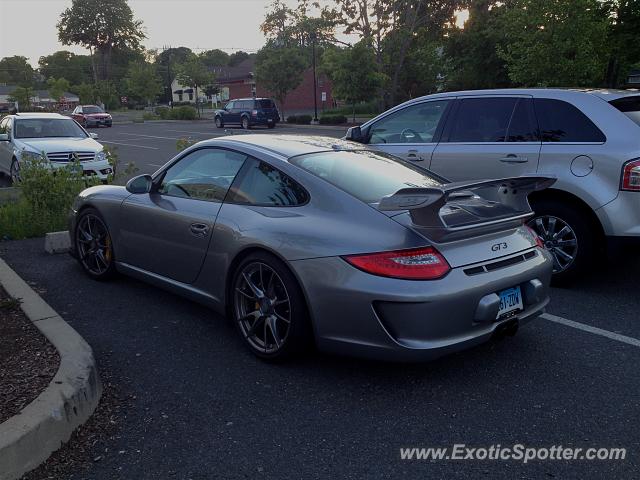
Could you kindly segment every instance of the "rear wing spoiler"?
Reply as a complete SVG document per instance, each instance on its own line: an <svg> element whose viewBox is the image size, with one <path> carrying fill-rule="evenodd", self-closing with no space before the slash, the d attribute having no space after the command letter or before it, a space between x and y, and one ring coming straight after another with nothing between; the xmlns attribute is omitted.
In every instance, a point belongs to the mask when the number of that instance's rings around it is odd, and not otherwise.
<svg viewBox="0 0 640 480"><path fill-rule="evenodd" d="M381 211L408 210L414 225L426 228L444 229L450 231L462 230L490 224L519 219L525 219L533 214L527 198L530 193L547 188L556 182L556 178L541 176L525 176L490 180L485 180L466 182L454 182L437 187L415 188L404 188L394 194L382 198L377 207ZM455 202L458 208L465 209L462 200L472 198L477 195L486 200L498 208L485 208L477 222L468 223L463 225L448 225L441 215L441 209L448 203ZM474 214L478 214L478 209L474 209Z"/></svg>

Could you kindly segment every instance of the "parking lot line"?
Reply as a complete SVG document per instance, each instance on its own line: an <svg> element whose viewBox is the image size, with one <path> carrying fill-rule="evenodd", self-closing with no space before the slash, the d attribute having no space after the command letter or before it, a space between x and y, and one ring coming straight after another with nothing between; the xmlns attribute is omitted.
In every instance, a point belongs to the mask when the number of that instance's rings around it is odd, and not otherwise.
<svg viewBox="0 0 640 480"><path fill-rule="evenodd" d="M144 146L132 144L116 142L112 141L102 140L101 138L100 143L114 144L115 145L128 146L146 149L150 149L157 150L160 148L154 147Z"/></svg>
<svg viewBox="0 0 640 480"><path fill-rule="evenodd" d="M584 331L601 336L627 344L638 347L640 347L640 340L613 332L570 320L557 316L545 313L540 318Z"/></svg>

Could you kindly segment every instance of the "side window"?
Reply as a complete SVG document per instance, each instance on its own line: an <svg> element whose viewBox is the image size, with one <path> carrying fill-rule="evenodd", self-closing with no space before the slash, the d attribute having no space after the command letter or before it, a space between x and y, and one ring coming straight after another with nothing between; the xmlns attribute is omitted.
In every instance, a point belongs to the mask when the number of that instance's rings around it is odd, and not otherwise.
<svg viewBox="0 0 640 480"><path fill-rule="evenodd" d="M167 170L158 189L158 193L172 196L219 202L223 201L228 190L247 157L239 153L221 149L204 148L190 153Z"/></svg>
<svg viewBox="0 0 640 480"><path fill-rule="evenodd" d="M518 98L500 97L488 97L486 98L469 98L460 100L455 119L450 132L448 141L461 143L474 142L504 142L507 137L507 132Z"/></svg>
<svg viewBox="0 0 640 480"><path fill-rule="evenodd" d="M396 143L430 143L434 141L434 136L448 104L450 100L438 100L410 106L389 115L372 125L369 132L369 143L373 144Z"/></svg>
<svg viewBox="0 0 640 480"><path fill-rule="evenodd" d="M540 131L540 135L543 142L575 142L604 143L606 138L603 132L583 113L579 109L567 102L559 100L549 99L534 99L535 110L538 120Z"/></svg>
<svg viewBox="0 0 640 480"><path fill-rule="evenodd" d="M308 194L299 184L283 173L266 163L257 160L251 159L244 174L239 178L239 182L233 186L227 201L233 203L269 206L296 206L306 203L308 199Z"/></svg>
<svg viewBox="0 0 640 480"><path fill-rule="evenodd" d="M532 100L528 98L519 98L509 123L507 130L507 142L540 142L537 132L537 127L532 105Z"/></svg>
<svg viewBox="0 0 640 480"><path fill-rule="evenodd" d="M236 102L231 101L230 103L229 101L225 107L226 110L232 110L234 107L234 103Z"/></svg>

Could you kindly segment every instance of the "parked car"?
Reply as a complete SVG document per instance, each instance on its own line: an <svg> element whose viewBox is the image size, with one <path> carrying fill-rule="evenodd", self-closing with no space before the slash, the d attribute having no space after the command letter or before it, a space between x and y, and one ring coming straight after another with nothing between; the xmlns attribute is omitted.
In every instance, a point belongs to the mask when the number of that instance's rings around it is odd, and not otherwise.
<svg viewBox="0 0 640 480"><path fill-rule="evenodd" d="M217 127L222 128L229 125L239 125L245 129L249 129L254 126L259 125L266 126L273 129L280 120L280 116L275 103L272 99L264 98L246 98L230 100L223 109L216 110L214 114L214 120Z"/></svg>
<svg viewBox="0 0 640 480"><path fill-rule="evenodd" d="M528 223L541 237L554 258L554 275L559 280L570 280L592 264L605 244L615 251L622 244L640 244L640 91L545 89L496 90L455 92L427 96L408 101L349 131L346 137L398 156L455 181L523 175L535 173L557 176L558 180L552 188L533 193L530 200L536 215Z"/></svg>
<svg viewBox="0 0 640 480"><path fill-rule="evenodd" d="M515 333L517 327L539 315L546 305L553 261L534 233L522 223L532 214L525 196L551 184L553 179L534 177L448 184L439 177L385 153L371 151L358 144L322 137L246 135L203 141L185 150L152 175L141 175L130 180L126 186L98 186L83 191L74 203L69 226L73 253L88 276L104 280L119 271L201 302L232 318L244 343L260 358L279 359L305 348L313 338L321 350L378 358L415 360L432 358L478 344L501 332Z"/></svg>
<svg viewBox="0 0 640 480"><path fill-rule="evenodd" d="M73 119L77 121L81 125L86 128L103 126L110 127L112 126L112 116L100 107L95 105L78 105L73 111L71 115Z"/></svg>
<svg viewBox="0 0 640 480"><path fill-rule="evenodd" d="M24 162L45 156L52 167L57 168L67 166L77 158L82 166L85 175L96 175L105 181L112 170L102 146L95 139L97 135L88 133L72 119L55 113L20 113L4 117L0 122L0 172L8 174L13 182L19 181L21 166Z"/></svg>

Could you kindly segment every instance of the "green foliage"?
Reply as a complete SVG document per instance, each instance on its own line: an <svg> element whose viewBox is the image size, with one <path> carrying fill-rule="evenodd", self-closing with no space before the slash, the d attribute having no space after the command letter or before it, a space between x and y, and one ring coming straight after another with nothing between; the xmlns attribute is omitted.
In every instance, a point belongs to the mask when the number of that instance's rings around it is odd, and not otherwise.
<svg viewBox="0 0 640 480"><path fill-rule="evenodd" d="M197 113L194 107L188 106L182 106L171 108L163 106L155 108L155 113L160 119L167 120L195 120L197 116Z"/></svg>
<svg viewBox="0 0 640 480"><path fill-rule="evenodd" d="M274 95L279 102L281 109L287 95L301 84L303 79L303 73L308 65L302 50L296 47L278 47L267 45L260 50L257 55L256 66L256 71L257 81L265 88Z"/></svg>
<svg viewBox="0 0 640 480"><path fill-rule="evenodd" d="M514 0L508 8L504 8L499 19L501 29L506 39L505 46L498 46L498 55L505 61L510 80L517 85L530 86L592 86L602 84L606 67L607 53L607 32L610 20L602 12L599 0Z"/></svg>
<svg viewBox="0 0 640 480"><path fill-rule="evenodd" d="M359 42L350 48L338 49L327 49L322 58L322 69L333 82L333 96L353 106L358 103L372 99L384 80L383 76L376 70L374 54L370 44L364 40Z"/></svg>
<svg viewBox="0 0 640 480"><path fill-rule="evenodd" d="M73 85L79 85L85 83L91 82L91 58L87 55L77 55L71 52L62 50L49 55L40 57L38 62L39 66L39 72L48 79L53 78L65 78Z"/></svg>
<svg viewBox="0 0 640 480"><path fill-rule="evenodd" d="M185 86L193 87L195 91L196 106L199 100L198 89L211 84L214 82L215 76L207 68L199 57L195 55L192 55L180 66L177 77L179 83Z"/></svg>
<svg viewBox="0 0 640 480"><path fill-rule="evenodd" d="M54 101L58 101L62 96L63 98L64 93L70 90L70 85L69 81L64 78L59 78L57 79L53 78L49 78L47 82L48 90L50 96Z"/></svg>
<svg viewBox="0 0 640 480"><path fill-rule="evenodd" d="M160 116L154 113L150 112L144 112L142 118L144 121L157 120L161 118Z"/></svg>
<svg viewBox="0 0 640 480"><path fill-rule="evenodd" d="M103 80L98 82L94 88L94 94L96 99L96 103L100 102L104 103L106 109L113 109L120 105L120 100L115 85L112 81Z"/></svg>
<svg viewBox="0 0 640 480"><path fill-rule="evenodd" d="M310 124L312 120L312 116L310 115L289 115L286 120L286 123L293 124L303 124L308 125Z"/></svg>
<svg viewBox="0 0 640 480"><path fill-rule="evenodd" d="M43 235L47 232L63 230L66 228L67 217L73 201L79 192L88 187L100 183L97 178L83 177L81 164L77 160L66 167L53 170L45 159L22 163L20 187L22 192L22 198L16 203L11 203L0 206L0 237L5 238L17 239Z"/></svg>
<svg viewBox="0 0 640 480"><path fill-rule="evenodd" d="M260 28L267 38L274 41L278 44L290 47L309 47L313 41L320 45L328 45L336 42L336 28L340 22L340 15L337 9L328 5L312 5L307 1L300 1L295 9L282 0L274 0ZM310 7L315 7L316 15L310 16Z"/></svg>
<svg viewBox="0 0 640 480"><path fill-rule="evenodd" d="M184 137L179 139L178 139L176 143L176 148L178 152L180 152L193 145L198 142L188 137Z"/></svg>
<svg viewBox="0 0 640 480"><path fill-rule="evenodd" d="M33 82L34 70L28 62L27 58L23 56L4 57L0 61L0 83L18 85L24 87L32 86Z"/></svg>
<svg viewBox="0 0 640 480"><path fill-rule="evenodd" d="M8 102L18 102L19 110L22 111L28 111L31 106L31 100L35 94L33 90L29 87L17 87L10 95L8 98Z"/></svg>
<svg viewBox="0 0 640 480"><path fill-rule="evenodd" d="M156 98L162 91L162 85L156 70L151 64L145 63L132 63L129 68L127 75L124 80L126 85L126 92L128 96L135 100L142 101L148 104L152 104Z"/></svg>
<svg viewBox="0 0 640 480"><path fill-rule="evenodd" d="M73 87L73 91L78 95L81 104L92 104L96 103L96 95L95 90L93 86L87 83L83 83Z"/></svg>
<svg viewBox="0 0 640 480"><path fill-rule="evenodd" d="M347 123L347 117L343 115L327 114L329 115L324 115L320 116L319 121L320 125L338 125Z"/></svg>
<svg viewBox="0 0 640 480"><path fill-rule="evenodd" d="M247 53L243 51L238 51L229 55L228 64L230 66L236 66L238 65L250 57L251 56Z"/></svg>
<svg viewBox="0 0 640 480"><path fill-rule="evenodd" d="M218 67L225 66L228 64L230 57L227 53L219 49L214 49L201 52L199 56L203 64L208 67Z"/></svg>

